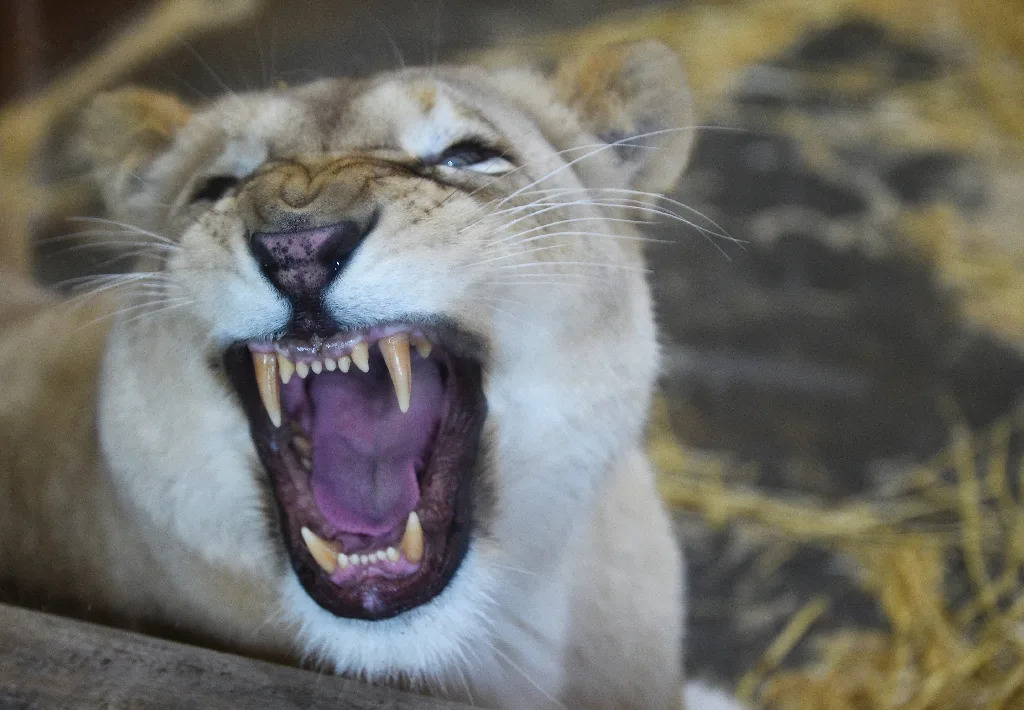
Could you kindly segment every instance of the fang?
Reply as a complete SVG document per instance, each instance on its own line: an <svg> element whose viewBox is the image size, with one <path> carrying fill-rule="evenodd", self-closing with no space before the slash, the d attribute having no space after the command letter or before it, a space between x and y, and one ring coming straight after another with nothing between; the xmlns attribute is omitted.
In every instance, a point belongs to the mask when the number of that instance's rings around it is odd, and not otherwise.
<svg viewBox="0 0 1024 710"><path fill-rule="evenodd" d="M282 421L278 367L278 357L272 353L254 353L252 355L255 375L260 396L265 409L274 427L280 427Z"/></svg>
<svg viewBox="0 0 1024 710"><path fill-rule="evenodd" d="M396 394L400 410L404 413L408 412L411 398L411 377L409 339L408 335L401 333L382 338L377 342L391 377Z"/></svg>

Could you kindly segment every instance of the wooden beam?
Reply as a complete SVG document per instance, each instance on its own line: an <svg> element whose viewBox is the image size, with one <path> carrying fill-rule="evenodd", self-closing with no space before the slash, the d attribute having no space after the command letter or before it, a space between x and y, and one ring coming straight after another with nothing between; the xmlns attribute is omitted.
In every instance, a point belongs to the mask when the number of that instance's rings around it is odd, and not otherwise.
<svg viewBox="0 0 1024 710"><path fill-rule="evenodd" d="M468 707L421 696L366 685L353 681L240 657L0 604L0 707L30 710L56 708L200 708L207 710L246 708L385 710L455 710Z"/></svg>

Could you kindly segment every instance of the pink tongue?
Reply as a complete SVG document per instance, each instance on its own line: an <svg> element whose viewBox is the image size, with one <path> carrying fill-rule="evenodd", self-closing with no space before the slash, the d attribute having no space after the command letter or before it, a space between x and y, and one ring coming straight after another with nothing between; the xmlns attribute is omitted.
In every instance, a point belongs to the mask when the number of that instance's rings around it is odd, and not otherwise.
<svg viewBox="0 0 1024 710"><path fill-rule="evenodd" d="M411 404L408 413L401 414L388 372L381 359L374 359L370 372L325 373L312 377L308 384L312 412L310 432L313 450L311 484L315 502L326 520L344 532L375 536L383 535L405 521L418 502L420 494L415 468L426 455L443 410L443 393L439 371L435 362L414 357Z"/></svg>

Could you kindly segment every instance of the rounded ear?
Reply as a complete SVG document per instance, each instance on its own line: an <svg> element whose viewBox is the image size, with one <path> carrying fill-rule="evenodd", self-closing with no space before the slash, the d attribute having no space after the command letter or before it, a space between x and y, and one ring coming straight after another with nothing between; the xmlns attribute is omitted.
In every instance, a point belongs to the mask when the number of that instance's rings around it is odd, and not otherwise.
<svg viewBox="0 0 1024 710"><path fill-rule="evenodd" d="M555 74L554 81L558 95L578 115L582 126L606 142L615 144L614 149L631 175L632 188L643 191L665 193L674 186L687 164L695 135L693 102L680 59L675 52L660 42L647 40L609 45L563 63Z"/></svg>
<svg viewBox="0 0 1024 710"><path fill-rule="evenodd" d="M178 98L171 95L140 88L127 88L97 95L82 112L75 140L76 149L87 161L102 191L104 199L109 207L130 193L133 181L144 168L169 146L177 132L189 119L191 112Z"/></svg>

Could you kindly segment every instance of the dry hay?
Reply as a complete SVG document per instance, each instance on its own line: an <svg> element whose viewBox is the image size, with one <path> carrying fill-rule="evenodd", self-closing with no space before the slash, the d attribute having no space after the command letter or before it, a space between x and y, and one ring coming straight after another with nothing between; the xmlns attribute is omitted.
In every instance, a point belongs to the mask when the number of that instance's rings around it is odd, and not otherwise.
<svg viewBox="0 0 1024 710"><path fill-rule="evenodd" d="M781 54L810 32L850 18L868 19L925 45L942 45L955 60L948 74L929 81L908 83L888 92L884 109L876 119L843 129L860 131L860 139L894 150L955 150L984 162L995 183L986 221L977 224L941 210L902 215L896 226L907 239L907 246L933 261L936 276L962 299L967 316L982 326L1018 342L1024 342L1024 244L1019 227L1024 221L1024 205L1019 198L1024 188L1024 4L1021 0L698 0L679 7L619 13L584 29L531 39L532 50L542 61L555 62L560 55L611 42L657 37L682 55L702 115L709 115L748 67ZM797 112L787 117L787 133L798 137L810 153L817 143L833 141L836 127ZM830 67L819 79L830 87L872 80L854 71L849 75ZM487 52L483 60L502 65L519 60L521 47Z"/></svg>
<svg viewBox="0 0 1024 710"><path fill-rule="evenodd" d="M983 434L955 427L948 450L912 475L915 484L892 498L827 507L814 500L738 487L729 481L754 477L730 474L731 462L682 450L673 439L664 407L656 408L651 451L664 475L661 489L670 505L699 513L711 526L738 523L757 529L777 544L814 544L833 550L856 562L860 585L875 601L887 624L883 630L852 629L820 635L812 627L828 611L825 599L812 600L792 621L742 681L737 692L753 707L776 710L909 708L915 710L1024 709L1024 532L1024 472L1010 469L1009 432L1022 424L1009 418ZM574 35L550 38L551 51L641 36L655 36L675 46L687 60L697 95L706 110L720 99L745 67L789 48L805 31L850 17L867 17L906 35L949 42L963 58L960 68L938 81L913 86L891 97L888 122L864 127L866 138L884 146L959 150L979 158L994 177L993 210L983 220L973 220L943 204L900 215L896 225L909 248L929 261L937 277L955 294L966 319L1018 346L1024 343L1024 245L1020 196L1024 181L1024 4L1014 0L938 0L929 3L883 0L724 0L691 3L682 9L618 18ZM795 668L784 665L791 650L810 638L814 660ZM971 592L967 601L949 588L952 575L967 576ZM814 138L823 129L796 116L793 133Z"/></svg>
<svg viewBox="0 0 1024 710"><path fill-rule="evenodd" d="M816 598L798 613L736 689L738 694L753 707L768 710L941 710L1007 710L1024 707L1024 511L1014 493L1024 485L1024 470L1009 471L1010 422L1005 421L978 437L959 427L948 450L910 475L911 484L887 505L875 502L824 508L809 501L797 502L750 490L737 490L724 483L727 465L718 459L688 454L671 438L662 406L657 408L651 451L662 471L672 472L662 479L662 492L669 505L697 512L712 523L739 522L759 528L769 539L826 545L855 561L861 586L875 599L888 625L884 630L851 629L813 636L816 661L798 668L783 668L788 653L810 633L813 623L827 611L828 601ZM962 560L973 592L967 602L951 603L945 589L954 556Z"/></svg>

